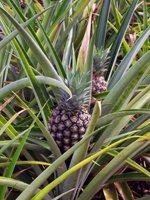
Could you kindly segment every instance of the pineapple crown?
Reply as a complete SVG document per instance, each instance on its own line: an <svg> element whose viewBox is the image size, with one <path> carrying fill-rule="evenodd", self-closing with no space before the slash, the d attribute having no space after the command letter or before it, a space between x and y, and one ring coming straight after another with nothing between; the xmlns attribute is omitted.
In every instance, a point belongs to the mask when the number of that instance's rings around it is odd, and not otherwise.
<svg viewBox="0 0 150 200"><path fill-rule="evenodd" d="M80 68L79 68L74 72L70 71L69 70L67 74L66 85L68 86L72 93L72 97L70 99L68 95L68 94L63 91L61 91L59 98L58 96L59 101L59 105L60 105L65 109L71 111L77 111L84 107L85 108L87 108L89 106L89 102L91 97L91 82L88 81L89 75L89 73L86 73L82 74L80 70Z"/></svg>
<svg viewBox="0 0 150 200"><path fill-rule="evenodd" d="M108 59L109 49L104 49L106 50L100 49L96 49L95 47L94 51L93 66L93 73L103 75L106 70L107 70L106 68L108 65Z"/></svg>

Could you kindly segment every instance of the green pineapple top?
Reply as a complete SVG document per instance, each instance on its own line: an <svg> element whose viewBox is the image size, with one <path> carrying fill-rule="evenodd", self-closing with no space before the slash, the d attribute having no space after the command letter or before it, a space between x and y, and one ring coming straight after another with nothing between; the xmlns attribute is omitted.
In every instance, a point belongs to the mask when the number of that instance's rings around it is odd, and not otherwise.
<svg viewBox="0 0 150 200"><path fill-rule="evenodd" d="M79 68L74 72L70 71L67 74L67 78L65 81L67 86L68 86L72 93L72 98L69 98L68 94L63 91L61 91L57 99L58 99L59 105L63 107L65 110L72 111L77 111L83 108L87 108L89 105L90 100L91 96L91 84L88 80L89 73L82 74Z"/></svg>
<svg viewBox="0 0 150 200"><path fill-rule="evenodd" d="M100 49L99 50L95 48L94 51L93 66L93 73L95 74L102 75L103 77L105 70L106 72L106 68L108 64L108 59L109 49L104 49L106 50Z"/></svg>

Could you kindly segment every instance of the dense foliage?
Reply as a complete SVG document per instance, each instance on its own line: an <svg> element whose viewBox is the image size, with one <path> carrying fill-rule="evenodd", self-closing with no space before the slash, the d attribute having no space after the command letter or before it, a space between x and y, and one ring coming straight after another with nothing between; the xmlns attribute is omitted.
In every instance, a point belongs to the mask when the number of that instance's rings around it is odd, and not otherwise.
<svg viewBox="0 0 150 200"><path fill-rule="evenodd" d="M0 200L6 199L11 200L38 200L42 199L83 200L109 199L117 200L150 199L150 5L148 0L76 0L0 0Z"/></svg>

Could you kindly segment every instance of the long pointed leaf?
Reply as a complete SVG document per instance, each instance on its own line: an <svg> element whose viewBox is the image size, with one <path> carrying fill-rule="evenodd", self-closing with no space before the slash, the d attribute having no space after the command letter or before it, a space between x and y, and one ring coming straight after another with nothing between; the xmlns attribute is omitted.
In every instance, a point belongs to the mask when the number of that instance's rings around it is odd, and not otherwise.
<svg viewBox="0 0 150 200"><path fill-rule="evenodd" d="M19 26L19 23L14 19L0 6L0 13L5 14L7 17L13 24L18 30L19 32L23 37L33 52L33 53L38 61L40 63L45 74L54 78L56 78L56 79L61 81L61 79L58 75L54 68L48 59L43 52L38 46L35 42L27 32L27 31L24 30L20 24Z"/></svg>
<svg viewBox="0 0 150 200"><path fill-rule="evenodd" d="M116 59L117 59L118 53L122 43L123 38L125 34L131 18L133 14L135 8L138 1L139 0L133 0L133 1L128 11L126 16L123 21L119 31L118 32L118 33L111 49L109 64L108 71L106 75L106 79L109 80L111 76L115 63Z"/></svg>
<svg viewBox="0 0 150 200"><path fill-rule="evenodd" d="M104 43L106 35L107 23L107 21L109 13L110 6L111 0L106 0L104 1L103 2L103 3L100 14L98 20L96 35L96 39L95 44L98 49L104 48Z"/></svg>
<svg viewBox="0 0 150 200"><path fill-rule="evenodd" d="M148 27L143 33L141 37L140 37L132 48L131 50L125 57L121 62L116 71L113 75L113 76L110 80L108 87L110 89L120 80L123 75L125 75L126 72L131 64L133 60L133 59L141 48L144 43L149 36L150 34L150 27Z"/></svg>
<svg viewBox="0 0 150 200"><path fill-rule="evenodd" d="M16 91L23 88L30 86L30 82L29 82L28 78L23 78L20 80L15 81L10 84L7 85L0 89L0 99L2 99L6 96L8 95L13 91L15 92ZM60 82L59 81L52 78L51 78L44 76L36 76L37 80L42 84L46 84L58 87L62 89L68 93L71 98L72 94L71 92L65 84L60 84Z"/></svg>

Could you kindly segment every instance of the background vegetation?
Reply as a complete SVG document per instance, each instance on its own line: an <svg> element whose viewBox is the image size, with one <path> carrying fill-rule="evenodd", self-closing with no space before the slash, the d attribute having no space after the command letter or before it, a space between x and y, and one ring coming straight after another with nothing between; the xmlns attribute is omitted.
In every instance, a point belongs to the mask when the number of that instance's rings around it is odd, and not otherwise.
<svg viewBox="0 0 150 200"><path fill-rule="evenodd" d="M121 199L127 200L138 199L150 199L150 88L150 5L148 0L104 0L54 0L33 1L29 0L0 0L0 122L0 199L34 200L47 199L83 200L110 199L116 200ZM69 100L79 93L79 88L74 93L75 85L79 82L82 86L82 90L88 94L88 108L91 118L83 138L65 152L61 152L49 131L49 122L53 111L60 103L57 99L57 93L66 94ZM98 66L106 65L103 75L107 84L107 90L96 94L92 95L93 70L96 51L100 54ZM81 71L81 82L75 78L74 87L69 87L69 77L77 71ZM86 93L80 92L83 100ZM80 102L78 97L76 103ZM107 52L106 57L103 52Z"/></svg>

